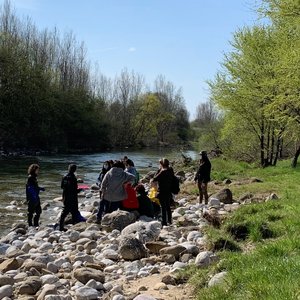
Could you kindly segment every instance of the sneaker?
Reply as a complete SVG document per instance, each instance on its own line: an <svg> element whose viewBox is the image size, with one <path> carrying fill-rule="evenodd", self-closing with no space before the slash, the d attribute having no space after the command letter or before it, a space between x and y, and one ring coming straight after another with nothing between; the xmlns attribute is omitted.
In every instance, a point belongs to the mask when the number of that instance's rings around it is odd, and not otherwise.
<svg viewBox="0 0 300 300"><path fill-rule="evenodd" d="M63 232L66 232L68 230L65 228L60 228L59 230Z"/></svg>

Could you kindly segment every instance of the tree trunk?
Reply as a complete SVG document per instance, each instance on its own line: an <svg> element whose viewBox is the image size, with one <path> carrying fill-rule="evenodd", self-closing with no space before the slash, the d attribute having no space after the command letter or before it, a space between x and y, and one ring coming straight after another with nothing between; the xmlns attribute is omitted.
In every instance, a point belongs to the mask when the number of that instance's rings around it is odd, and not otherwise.
<svg viewBox="0 0 300 300"><path fill-rule="evenodd" d="M296 151L292 160L291 166L294 168L297 166L297 161L300 154L300 145L299 145Z"/></svg>

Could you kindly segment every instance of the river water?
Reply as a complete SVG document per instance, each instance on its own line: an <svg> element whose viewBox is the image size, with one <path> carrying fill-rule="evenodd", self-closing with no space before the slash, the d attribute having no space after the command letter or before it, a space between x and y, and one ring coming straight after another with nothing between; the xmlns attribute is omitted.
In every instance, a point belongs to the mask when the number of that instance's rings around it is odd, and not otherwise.
<svg viewBox="0 0 300 300"><path fill-rule="evenodd" d="M159 150L150 150L119 152L110 152L82 155L65 155L47 156L8 158L0 158L0 236L7 233L13 223L27 220L27 206L24 202L26 198L25 193L25 186L27 179L27 169L30 164L37 163L41 166L38 178L40 186L45 187L46 191L40 193L41 202L49 202L50 206L47 210L42 212L41 221L44 225L54 223L60 211L57 207L61 207L62 203L51 201L55 198L61 196L60 182L62 177L67 171L69 163L76 163L78 167L77 170L77 177L83 179L86 184L92 184L96 182L100 170L104 161L109 160L120 159L126 155L133 160L137 169L141 175L145 174L149 171L154 170L158 168L158 160L162 157L166 157L171 160L179 159L181 155L180 152L170 152L170 150L163 149ZM195 159L196 154L192 151L183 152Z"/></svg>

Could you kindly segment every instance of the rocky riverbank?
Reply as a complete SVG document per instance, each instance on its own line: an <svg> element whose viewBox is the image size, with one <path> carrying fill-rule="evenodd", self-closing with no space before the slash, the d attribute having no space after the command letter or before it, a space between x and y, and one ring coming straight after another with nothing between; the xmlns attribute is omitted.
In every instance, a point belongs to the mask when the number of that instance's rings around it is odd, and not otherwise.
<svg viewBox="0 0 300 300"><path fill-rule="evenodd" d="M205 268L218 259L218 255L209 248L204 228L209 225L217 226L224 216L236 209L243 203L249 203L253 197L248 196L242 201L233 201L232 194L228 188L223 189L229 182L222 183L210 183L218 186L220 192L210 199L209 205L198 204L196 196L186 195L177 196L178 207L173 211L173 224L162 228L159 221L142 216L138 218L135 214L123 211L118 211L105 215L101 226L95 223L95 213L99 201L97 188L95 186L83 195L80 206L81 213L88 218L86 223L81 223L74 225L67 225L68 232L60 232L52 226L44 225L39 228L29 228L23 223L15 224L10 233L0 239L0 299L7 299L67 300L71 299L84 300L102 299L125 300L151 300L192 299L191 290L177 275L178 271L192 264L198 268ZM211 278L207 284L211 286L223 280L227 273L221 272ZM185 185L191 184L194 174L181 172L180 176Z"/></svg>

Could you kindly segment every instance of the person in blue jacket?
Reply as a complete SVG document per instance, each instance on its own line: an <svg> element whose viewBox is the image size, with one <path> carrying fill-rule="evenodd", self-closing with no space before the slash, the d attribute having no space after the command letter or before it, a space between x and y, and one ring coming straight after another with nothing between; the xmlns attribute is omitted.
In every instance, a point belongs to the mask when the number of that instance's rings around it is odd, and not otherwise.
<svg viewBox="0 0 300 300"><path fill-rule="evenodd" d="M28 169L28 176L26 186L26 198L28 206L28 225L31 226L35 226L35 227L39 226L39 220L41 212L41 207L39 193L41 191L45 191L45 189L41 187L39 187L38 183L37 178L39 171L39 165L35 164L31 164Z"/></svg>

